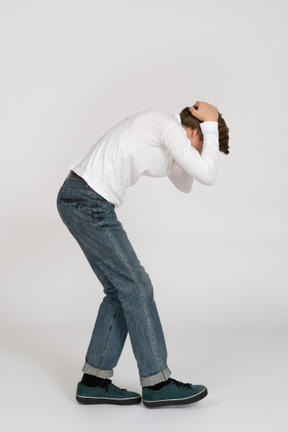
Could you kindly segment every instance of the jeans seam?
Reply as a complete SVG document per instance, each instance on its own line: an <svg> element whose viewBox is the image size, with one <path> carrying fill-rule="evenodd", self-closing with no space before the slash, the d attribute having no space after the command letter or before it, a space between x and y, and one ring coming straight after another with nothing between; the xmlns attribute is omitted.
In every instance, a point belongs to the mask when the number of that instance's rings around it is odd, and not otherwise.
<svg viewBox="0 0 288 432"><path fill-rule="evenodd" d="M141 302L146 318L146 322L149 329L149 333L151 338L153 350L153 352L157 361L158 367L160 370L161 368L159 358L155 341L155 336L148 318L147 307L147 305L145 301L145 295L143 295L143 291L142 284L139 280L137 276L127 261L119 248L118 248L109 232L106 231L106 235L110 240L114 247L116 252L135 281L137 281L140 289L140 294Z"/></svg>
<svg viewBox="0 0 288 432"><path fill-rule="evenodd" d="M97 369L101 369L101 363L105 353L106 348L108 343L109 337L111 333L112 327L113 322L118 311L121 306L121 305L120 301L119 301L116 308L112 318L109 324L109 330L107 335L106 340L103 346L102 350L100 354L99 367L98 365Z"/></svg>

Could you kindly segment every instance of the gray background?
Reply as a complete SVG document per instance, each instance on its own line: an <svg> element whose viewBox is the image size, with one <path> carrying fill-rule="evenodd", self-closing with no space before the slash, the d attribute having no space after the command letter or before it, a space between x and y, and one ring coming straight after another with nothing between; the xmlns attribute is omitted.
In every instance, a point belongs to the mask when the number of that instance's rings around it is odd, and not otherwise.
<svg viewBox="0 0 288 432"><path fill-rule="evenodd" d="M104 431L116 427L143 430L164 430L178 428L197 431L288 430L284 413L287 408L287 113L287 1L226 1L112 0L104 2L88 0L27 1L1 0L0 4L1 86L0 110L1 122L1 289L2 299L0 307L1 332L2 408L0 423L3 430L71 431L99 426ZM208 385L209 397L192 407L151 411L140 407L83 407L74 403L74 394L102 293L100 286L76 243L60 220L56 210L56 195L68 172L68 166L108 129L128 114L151 108L175 113L198 99L209 101L218 107L230 129L231 155L221 155L219 175L215 186L207 187L195 182L191 194L182 194L166 179L143 178L127 192L126 200L118 214L142 263L151 277L168 345L169 365L176 379ZM115 374L115 384L140 391L136 364L128 341Z"/></svg>

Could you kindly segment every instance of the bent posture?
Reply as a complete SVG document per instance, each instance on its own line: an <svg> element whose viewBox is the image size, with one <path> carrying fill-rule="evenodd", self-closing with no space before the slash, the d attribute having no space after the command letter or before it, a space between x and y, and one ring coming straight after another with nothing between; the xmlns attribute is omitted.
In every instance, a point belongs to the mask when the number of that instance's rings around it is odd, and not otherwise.
<svg viewBox="0 0 288 432"><path fill-rule="evenodd" d="M70 166L70 172L59 192L57 200L58 211L64 223L79 244L92 268L103 286L105 296L100 306L83 368L84 375L78 384L76 397L79 402L89 404L106 403L124 405L141 403L141 395L117 387L109 380L120 357L128 331L139 371L144 406L150 407L189 404L207 396L207 388L202 385L185 384L170 377L171 373L167 363L167 351L163 332L153 295L153 288L149 277L139 261L114 210L123 203L126 188L135 184L141 175L156 177L167 176L180 191L190 193L194 179L206 185L213 185L217 177L219 149L228 155L228 129L216 107L205 102L199 102L175 115L152 111L142 112L126 118L103 135L93 147Z"/></svg>

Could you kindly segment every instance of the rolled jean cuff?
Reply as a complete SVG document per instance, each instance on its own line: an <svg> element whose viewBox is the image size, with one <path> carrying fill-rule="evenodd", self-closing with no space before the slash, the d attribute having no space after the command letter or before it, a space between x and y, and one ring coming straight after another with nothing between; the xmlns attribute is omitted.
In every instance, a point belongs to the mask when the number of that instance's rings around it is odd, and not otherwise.
<svg viewBox="0 0 288 432"><path fill-rule="evenodd" d="M83 372L87 374L95 376L104 379L109 378L113 376L113 370L102 370L98 368L93 367L87 363L85 363L82 369Z"/></svg>
<svg viewBox="0 0 288 432"><path fill-rule="evenodd" d="M164 381L165 381L170 377L171 373L169 367L158 373L157 374L146 377L140 377L140 382L142 387L152 386Z"/></svg>

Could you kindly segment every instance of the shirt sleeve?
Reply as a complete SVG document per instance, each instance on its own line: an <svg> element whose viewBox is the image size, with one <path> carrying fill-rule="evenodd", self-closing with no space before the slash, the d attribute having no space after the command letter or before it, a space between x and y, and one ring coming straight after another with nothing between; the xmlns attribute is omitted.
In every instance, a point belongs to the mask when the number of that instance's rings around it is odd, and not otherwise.
<svg viewBox="0 0 288 432"><path fill-rule="evenodd" d="M215 184L218 170L219 160L219 145L218 122L208 121L200 124L203 135L203 149L201 154L192 146L184 128L177 122L172 123L164 132L161 138L163 145L168 149L177 165L189 176L206 185L211 185ZM176 184L182 184L176 181L177 177L175 173L177 169L172 167L170 180L178 187ZM176 183L171 179L173 178L176 182Z"/></svg>
<svg viewBox="0 0 288 432"><path fill-rule="evenodd" d="M176 188L182 192L187 193L191 192L194 179L193 178L193 177L188 174L174 161L173 161L172 165L171 170L168 176L169 180L173 183Z"/></svg>

